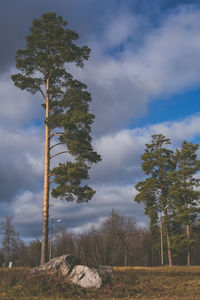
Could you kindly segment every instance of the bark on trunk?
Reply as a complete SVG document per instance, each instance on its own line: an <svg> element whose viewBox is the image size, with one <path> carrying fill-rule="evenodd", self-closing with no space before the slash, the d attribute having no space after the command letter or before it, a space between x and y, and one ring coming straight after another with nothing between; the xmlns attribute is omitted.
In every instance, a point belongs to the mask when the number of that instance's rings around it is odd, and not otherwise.
<svg viewBox="0 0 200 300"><path fill-rule="evenodd" d="M170 244L170 240L168 232L167 234L167 241L168 255L168 260L169 266L172 266L173 265L172 260L171 249Z"/></svg>
<svg viewBox="0 0 200 300"><path fill-rule="evenodd" d="M187 265L190 266L191 264L190 249L188 245L187 259ZM190 241L190 227L188 224L186 227L186 230L188 242Z"/></svg>
<svg viewBox="0 0 200 300"><path fill-rule="evenodd" d="M190 248L188 244L187 259L187 265L190 266L191 265L190 252ZM190 226L188 225L186 225L186 232L188 243L189 245L190 237ZM187 211L188 206L187 201L185 201L185 208Z"/></svg>
<svg viewBox="0 0 200 300"><path fill-rule="evenodd" d="M45 264L48 260L48 233L49 213L49 147L50 149L49 131L48 124L45 124L45 158L44 179L44 187L43 208L43 218L42 237L41 258L41 264ZM49 116L49 79L47 79L46 86L46 121L48 120Z"/></svg>
<svg viewBox="0 0 200 300"><path fill-rule="evenodd" d="M162 215L160 218L160 235L161 249L161 266L165 265L164 264L164 260L163 247L163 226Z"/></svg>
<svg viewBox="0 0 200 300"><path fill-rule="evenodd" d="M173 265L172 260L172 255L171 251L170 238L168 226L168 224L166 229L167 233L166 231L167 244L167 248L168 258L168 262L169 266L172 266ZM164 213L165 217L167 217L167 210L165 210Z"/></svg>
<svg viewBox="0 0 200 300"><path fill-rule="evenodd" d="M105 266L107 259L107 243L105 238L104 247L104 256L103 263Z"/></svg>

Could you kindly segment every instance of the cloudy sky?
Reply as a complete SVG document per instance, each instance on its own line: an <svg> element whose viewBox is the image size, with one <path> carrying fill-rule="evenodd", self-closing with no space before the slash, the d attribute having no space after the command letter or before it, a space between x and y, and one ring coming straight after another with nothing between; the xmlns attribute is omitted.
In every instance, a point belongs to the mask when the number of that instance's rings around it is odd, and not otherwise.
<svg viewBox="0 0 200 300"><path fill-rule="evenodd" d="M144 177L141 167L140 157L144 150L145 143L150 142L152 133L162 133L171 139L173 148L179 147L183 139L195 142L200 141L200 114L199 110L200 94L200 6L199 1L185 0L71 0L0 0L0 99L1 103L0 116L0 219L3 220L6 215L14 216L17 230L25 240L41 237L44 142L44 132L43 123L44 113L41 109L41 100L39 95L33 96L16 88L10 80L10 75L16 72L14 58L17 49L25 47L25 38L28 34L33 18L40 18L42 13L54 11L68 21L69 27L80 34L80 44L91 47L91 55L83 70L70 67L74 76L88 85L88 90L92 95L91 111L96 115L92 133L94 147L102 157L102 162L94 166L90 173L91 177L90 183L96 191L94 198L88 203L83 204L69 203L51 199L50 215L62 220L62 226L77 232L89 229L93 224L97 226L104 220L113 208L125 216L133 216L139 225L145 226L147 219L144 215L142 206L133 202L135 192L134 185Z"/></svg>

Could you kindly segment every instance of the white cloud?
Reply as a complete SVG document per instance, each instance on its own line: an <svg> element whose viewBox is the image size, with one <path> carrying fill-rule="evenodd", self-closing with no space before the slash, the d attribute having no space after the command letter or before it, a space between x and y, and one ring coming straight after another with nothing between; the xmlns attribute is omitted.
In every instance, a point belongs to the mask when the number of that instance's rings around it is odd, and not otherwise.
<svg viewBox="0 0 200 300"><path fill-rule="evenodd" d="M113 134L107 134L95 140L95 147L102 157L102 162L94 167L91 172L91 176L95 182L103 183L107 185L111 183L116 182L121 185L128 182L135 182L144 176L141 167L141 156L144 151L145 144L151 142L151 135L161 133L171 139L173 148L180 146L180 145L184 139L191 141L195 138L200 136L200 115L198 114L178 121L166 122L133 129L125 129Z"/></svg>
<svg viewBox="0 0 200 300"><path fill-rule="evenodd" d="M82 80L87 82L89 89L92 93L93 99L92 108L96 114L95 132L99 134L103 132L116 131L126 126L132 118L138 118L145 115L147 111L147 106L150 101L168 97L173 94L182 92L200 85L200 44L199 36L200 28L200 10L190 8L174 11L161 22L159 27L149 27L142 28L144 20L136 17L129 12L112 21L108 22L103 35L99 37L93 36L90 43L92 51L90 60L86 63L83 71L73 69L74 74ZM143 38L139 44L134 40L134 33L142 34ZM125 34L123 39L120 31L117 39L113 42L113 37L117 35L119 26ZM118 50L115 47L121 45Z"/></svg>
<svg viewBox="0 0 200 300"><path fill-rule="evenodd" d="M24 191L21 195L17 196L13 204L13 215L14 213L16 223L20 224L24 226L31 223L36 223L41 222L43 201L42 202L43 197L43 193L35 193L28 191Z"/></svg>
<svg viewBox="0 0 200 300"><path fill-rule="evenodd" d="M44 114L44 110L42 110L41 105L41 97L35 96L30 95L30 93L23 91L13 85L15 84L10 80L10 75L16 73L16 69L12 69L11 71L5 74L0 77L0 97L1 101L0 120L0 126L8 128L14 128L26 125L37 120L42 121L42 114Z"/></svg>
<svg viewBox="0 0 200 300"><path fill-rule="evenodd" d="M110 49L122 46L122 48L125 43L128 43L131 39L131 41L135 40L136 35L137 36L137 40L140 40L139 36L139 32L141 32L147 24L147 20L138 15L134 15L129 12L126 11L122 12L114 16L110 16L110 18L107 18L106 23L106 29L104 33L100 38L101 43L101 47L105 47L104 50L107 51L110 47Z"/></svg>
<svg viewBox="0 0 200 300"><path fill-rule="evenodd" d="M60 218L62 222L58 224L65 227L68 231L72 231L77 233L89 230L94 225L97 229L111 212L113 208L126 217L133 217L141 223L142 222L147 225L147 219L143 214L143 206L133 202L136 192L133 185L127 185L122 187L115 185L107 187L96 187L97 192L94 198L88 203L76 204L78 203L67 202L54 199L50 201L50 218L53 216L55 220ZM17 229L23 237L32 236L40 236L41 232L42 214L42 207L43 197L42 193L34 193L27 191L16 197L13 203L12 215L13 215ZM57 225L55 222L55 230Z"/></svg>
<svg viewBox="0 0 200 300"><path fill-rule="evenodd" d="M43 142L41 133L40 128L31 127L31 128L22 130L16 129L9 129L1 128L0 131L1 144L0 167L0 177L1 181L0 190L0 202L9 202L13 201L13 197L17 194L22 190L30 189L35 191L41 183L40 182L42 178L43 174L41 163L43 159Z"/></svg>
<svg viewBox="0 0 200 300"><path fill-rule="evenodd" d="M191 116L179 121L167 122L150 126L149 129L150 127L151 132L155 131L156 133L161 132L165 135L171 138L172 142L176 145L178 143L179 143L185 139L192 141L195 137L199 137L200 135L200 116L198 113L197 115Z"/></svg>
<svg viewBox="0 0 200 300"><path fill-rule="evenodd" d="M41 176L42 173L43 175L43 167L42 163L41 158L39 159L38 157L36 158L30 155L30 153L26 153L26 156L27 162L33 173L37 176Z"/></svg>

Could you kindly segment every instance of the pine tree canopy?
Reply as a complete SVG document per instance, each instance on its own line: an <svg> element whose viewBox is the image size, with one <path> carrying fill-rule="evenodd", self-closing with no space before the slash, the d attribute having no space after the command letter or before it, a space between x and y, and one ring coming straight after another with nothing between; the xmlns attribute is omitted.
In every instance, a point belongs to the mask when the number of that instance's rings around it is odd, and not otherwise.
<svg viewBox="0 0 200 300"><path fill-rule="evenodd" d="M145 152L141 157L143 161L142 168L146 174L147 175L152 175L152 177L157 178L163 178L166 176L166 172L171 168L173 168L173 166L172 162L170 158L173 152L169 149L165 148L164 145L168 145L171 144L170 140L161 134L154 134L156 135L152 135L152 143L150 144L146 144L146 147Z"/></svg>
<svg viewBox="0 0 200 300"><path fill-rule="evenodd" d="M139 182L136 186L136 188L139 192L135 198L136 202L144 202L146 206L146 212L148 212L150 207L154 205L156 206L158 211L163 211L167 204L168 190L169 182L168 178L168 174L174 167L172 159L172 151L164 146L170 144L170 140L161 134L152 135L152 140L151 144L146 144L145 152L141 157L143 161L142 168L146 175L150 176L143 181L144 182Z"/></svg>

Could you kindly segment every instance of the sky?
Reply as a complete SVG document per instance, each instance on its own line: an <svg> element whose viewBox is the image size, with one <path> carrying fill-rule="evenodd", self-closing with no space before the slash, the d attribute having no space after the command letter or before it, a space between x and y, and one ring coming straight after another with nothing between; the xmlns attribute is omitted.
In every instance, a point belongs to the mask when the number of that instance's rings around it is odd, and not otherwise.
<svg viewBox="0 0 200 300"><path fill-rule="evenodd" d="M144 151L145 144L151 142L151 134L160 133L171 139L173 149L180 146L183 140L200 143L200 114L199 110L200 84L200 1L166 0L65 0L0 0L0 97L1 105L0 114L0 221L4 220L5 216L13 216L16 229L26 242L41 237L43 194L44 130L43 122L44 112L41 108L42 98L38 95L32 95L15 87L11 81L10 75L17 72L15 65L16 50L25 48L25 40L34 18L40 18L43 13L54 11L68 21L68 26L80 35L79 45L88 45L91 49L90 59L85 63L84 70L71 65L67 66L74 77L86 83L93 99L90 108L96 117L92 128L93 146L103 160L91 169L89 183L97 192L91 201L82 204L70 203L50 198L50 217L62 220L61 225L69 231L80 232L87 231L93 226L99 227L113 209L125 216L134 218L139 226L148 226L148 221L143 206L134 202L136 192L134 185L145 177L141 167L141 156ZM62 160L67 159L63 153Z"/></svg>

